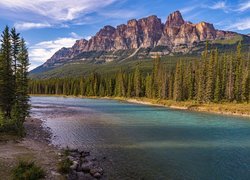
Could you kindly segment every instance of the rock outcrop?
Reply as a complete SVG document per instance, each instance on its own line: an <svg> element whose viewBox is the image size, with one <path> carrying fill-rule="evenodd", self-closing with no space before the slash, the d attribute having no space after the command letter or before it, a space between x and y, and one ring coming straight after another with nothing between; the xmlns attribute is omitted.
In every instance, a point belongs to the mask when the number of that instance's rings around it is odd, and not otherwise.
<svg viewBox="0 0 250 180"><path fill-rule="evenodd" d="M131 56L139 48L145 48L166 47L160 52L153 52L150 54L160 53L158 54L186 53L190 52L197 43L208 40L227 39L233 38L237 33L226 31L216 30L212 24L206 22L202 22L195 24L186 21L185 22L179 10L169 15L164 25L157 16L151 16L137 20L135 19L130 20L125 24L120 25L116 27L108 26L103 27L95 36L88 40L82 39L77 41L72 48L62 48L51 57L43 66L55 65L55 64L78 58L80 54L88 52L115 52L118 50L134 50L127 56ZM101 57L105 62L107 58L110 61L113 57L117 58L117 55L110 55ZM86 58L81 59L85 60Z"/></svg>

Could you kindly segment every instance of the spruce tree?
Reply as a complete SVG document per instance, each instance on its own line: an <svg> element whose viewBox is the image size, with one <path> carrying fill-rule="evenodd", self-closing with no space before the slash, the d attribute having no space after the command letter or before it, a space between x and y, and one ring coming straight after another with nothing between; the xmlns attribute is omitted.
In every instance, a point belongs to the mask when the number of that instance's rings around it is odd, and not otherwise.
<svg viewBox="0 0 250 180"><path fill-rule="evenodd" d="M235 66L235 79L234 90L234 94L235 100L239 102L240 100L241 102L242 87L241 82L242 84L242 62L241 47L241 43L240 41L237 47L236 61Z"/></svg>
<svg viewBox="0 0 250 180"><path fill-rule="evenodd" d="M0 106L5 116L6 117L11 118L11 112L14 101L15 95L14 86L15 82L14 82L12 66L11 46L11 36L9 32L9 28L10 27L6 26L2 34L2 38L1 42L2 42L1 48L1 52L2 58L1 57L2 63L1 62L2 68L2 76L1 78L2 84L0 92L1 96L0 97Z"/></svg>
<svg viewBox="0 0 250 180"><path fill-rule="evenodd" d="M174 82L173 98L176 101L181 101L182 99L182 94L183 96L182 92L183 78L183 72L182 74L183 70L182 61L181 61L177 63L176 68Z"/></svg>
<svg viewBox="0 0 250 180"><path fill-rule="evenodd" d="M30 107L29 103L28 84L28 71L29 63L28 52L24 39L21 39L20 44L20 51L18 55L18 60L19 62L17 67L16 80L16 104L20 110L20 117L23 122L25 119L25 117L27 117L29 113L29 107Z"/></svg>
<svg viewBox="0 0 250 180"><path fill-rule="evenodd" d="M137 66L134 73L134 83L135 95L136 97L140 97L141 93L141 85L142 87L141 80L141 75L140 70L138 64Z"/></svg>

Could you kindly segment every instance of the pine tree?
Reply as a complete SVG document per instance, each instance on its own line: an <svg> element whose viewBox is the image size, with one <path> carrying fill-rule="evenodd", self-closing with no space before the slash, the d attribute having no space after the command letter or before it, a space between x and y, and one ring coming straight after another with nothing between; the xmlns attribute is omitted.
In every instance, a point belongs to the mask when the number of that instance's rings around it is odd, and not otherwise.
<svg viewBox="0 0 250 180"><path fill-rule="evenodd" d="M12 50L13 64L14 76L17 72L17 57L19 53L20 45L20 34L16 32L16 30L17 29L13 28L11 30L11 36Z"/></svg>
<svg viewBox="0 0 250 180"><path fill-rule="evenodd" d="M231 54L229 58L229 62L228 75L228 81L226 89L226 99L229 99L227 100L232 101L234 97L234 58L232 54Z"/></svg>
<svg viewBox="0 0 250 180"><path fill-rule="evenodd" d="M215 75L214 70L215 66L214 66L217 56L217 51L212 51L210 55L210 58L208 64L207 75L206 80L207 78L206 85L206 89L205 100L206 102L210 102L212 101L214 97L213 98L214 93L214 89Z"/></svg>
<svg viewBox="0 0 250 180"><path fill-rule="evenodd" d="M141 80L141 75L140 70L138 64L137 66L134 73L134 83L135 95L136 97L140 97L141 93L141 85L142 87Z"/></svg>
<svg viewBox="0 0 250 180"><path fill-rule="evenodd" d="M183 96L182 92L183 78L182 61L181 61L177 63L176 68L174 81L174 85L173 98L175 101L181 101L182 99L182 94Z"/></svg>
<svg viewBox="0 0 250 180"><path fill-rule="evenodd" d="M154 59L153 64L152 80L152 94L153 98L157 98L159 94L158 90L159 84L159 74L160 64L161 60L159 55L156 55L158 56Z"/></svg>
<svg viewBox="0 0 250 180"><path fill-rule="evenodd" d="M235 66L236 66L235 73L235 79L234 90L235 100L237 101L241 101L242 87L241 83L242 81L242 62L241 47L241 43L240 41L237 47L236 63Z"/></svg>
<svg viewBox="0 0 250 180"><path fill-rule="evenodd" d="M149 74L147 74L146 78L145 87L146 85L145 92L147 98L152 98L152 76Z"/></svg>
<svg viewBox="0 0 250 180"><path fill-rule="evenodd" d="M16 80L16 105L20 110L20 118L24 123L25 117L27 117L29 114L29 110L30 106L29 103L28 84L28 71L29 63L28 52L24 39L21 39L20 44L20 51L18 55L18 59L19 63L17 67Z"/></svg>
<svg viewBox="0 0 250 180"><path fill-rule="evenodd" d="M220 101L222 96L221 93L221 87L222 83L221 82L221 78L220 65L218 57L218 53L214 56L216 57L215 60L215 66L214 66L216 70L215 73L216 78L215 79L214 93L213 98L214 96L214 101L217 102L219 102Z"/></svg>
<svg viewBox="0 0 250 180"><path fill-rule="evenodd" d="M221 87L221 99L225 99L226 97L226 89L228 78L228 68L227 57L224 53L223 57L222 66L222 72Z"/></svg>
<svg viewBox="0 0 250 180"><path fill-rule="evenodd" d="M11 37L9 32L9 28L10 27L6 26L2 34L2 38L1 43L2 41L1 50L1 54L2 56L1 61L2 59L1 68L2 74L1 78L2 84L0 91L1 96L0 97L0 106L5 116L6 117L11 118L11 112L14 101L15 95L14 86L14 82L12 66L11 46Z"/></svg>

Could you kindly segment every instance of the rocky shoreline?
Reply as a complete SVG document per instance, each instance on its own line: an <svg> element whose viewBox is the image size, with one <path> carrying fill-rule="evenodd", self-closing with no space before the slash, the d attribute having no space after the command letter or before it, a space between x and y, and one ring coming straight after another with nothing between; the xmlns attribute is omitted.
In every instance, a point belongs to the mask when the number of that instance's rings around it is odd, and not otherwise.
<svg viewBox="0 0 250 180"><path fill-rule="evenodd" d="M73 163L70 167L69 172L68 174L60 174L66 177L66 179L71 180L90 180L103 179L104 172L103 168L100 167L99 163L96 158L91 155L89 151L81 151L77 149L70 149L67 147L66 149L62 149L58 147L51 145L51 140L52 134L49 128L47 127L42 126L43 121L39 119L31 118L30 118L26 124L25 122L25 128L27 132L26 137L37 141L43 143L45 147L46 146L53 148L57 151L57 162L61 162L64 155L65 157L65 152L67 152L66 158L67 158ZM47 176L50 177L61 173L53 171ZM34 124L38 124L35 127ZM52 178L47 178L50 179Z"/></svg>
<svg viewBox="0 0 250 180"><path fill-rule="evenodd" d="M101 168L96 158L92 156L91 156L89 151L81 151L77 149L66 149L67 155L66 158L68 158L72 163L71 167L70 165L70 170L67 176L67 179L70 180L77 180L77 179L81 180L85 180L103 179L104 172L103 168ZM59 155L61 158L65 155L59 153Z"/></svg>
<svg viewBox="0 0 250 180"><path fill-rule="evenodd" d="M100 163L90 152L86 151L82 151L75 149L62 149L51 144L51 140L52 136L51 130L43 125L43 120L35 118L31 115L24 124L26 135L24 138L20 138L13 136L4 135L0 135L0 177L4 177L6 179L11 179L11 169L16 166L19 160L31 161L34 162L43 169L44 169L46 173L45 180L60 180L64 179L73 180L88 180L105 179L104 172L103 168L101 168ZM68 173L61 173L59 170L59 163L62 161L66 151L68 152L66 158L68 158L71 163Z"/></svg>

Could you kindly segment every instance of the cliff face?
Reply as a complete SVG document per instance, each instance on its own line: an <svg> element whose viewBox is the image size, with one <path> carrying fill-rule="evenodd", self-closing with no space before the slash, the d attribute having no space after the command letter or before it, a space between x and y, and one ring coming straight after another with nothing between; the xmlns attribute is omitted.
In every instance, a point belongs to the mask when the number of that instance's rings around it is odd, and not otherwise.
<svg viewBox="0 0 250 180"><path fill-rule="evenodd" d="M46 65L58 63L65 61L68 59L72 59L85 52L100 51L104 51L108 52L120 50L128 50L142 48L153 48L159 46L167 47L163 52L159 52L159 54L182 53L186 53L191 51L191 47L194 47L196 43L207 40L228 39L234 37L237 33L225 31L217 30L214 28L213 24L202 22L195 24L184 21L180 12L176 11L169 15L164 25L160 19L155 16L149 16L149 17L137 20L133 19L128 21L126 25L124 24L120 25L115 28L111 26L105 26L89 40L82 39L77 41L72 48L63 48L54 54L45 64ZM184 44L185 48L182 48Z"/></svg>

